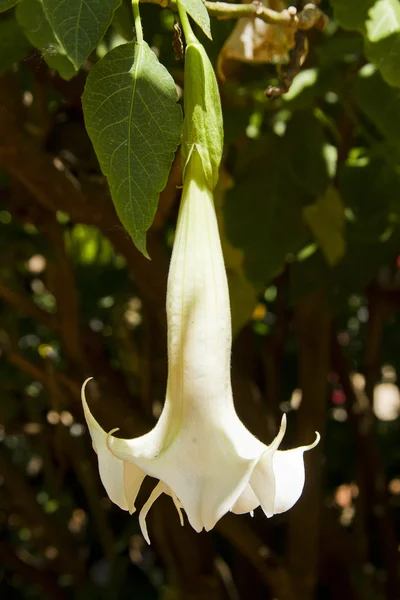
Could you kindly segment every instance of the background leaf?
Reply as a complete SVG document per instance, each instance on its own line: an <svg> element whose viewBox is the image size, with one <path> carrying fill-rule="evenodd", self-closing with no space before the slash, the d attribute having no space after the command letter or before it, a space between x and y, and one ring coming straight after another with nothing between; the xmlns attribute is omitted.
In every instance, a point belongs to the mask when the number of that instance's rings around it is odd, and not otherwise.
<svg viewBox="0 0 400 600"><path fill-rule="evenodd" d="M11 8L16 4L17 4L18 0L0 0L0 13L5 11Z"/></svg>
<svg viewBox="0 0 400 600"><path fill-rule="evenodd" d="M359 30L365 36L365 53L368 59L379 67L384 78L390 85L400 87L400 72L398 67L400 56L400 3L396 0L351 0L331 0L334 10L335 17L341 26L347 29Z"/></svg>
<svg viewBox="0 0 400 600"><path fill-rule="evenodd" d="M369 64L363 67L359 72L356 79L354 87L354 96L358 105L364 113L371 121L382 135L389 140L398 141L400 134L400 91L390 86L385 82L377 69L373 65Z"/></svg>
<svg viewBox="0 0 400 600"><path fill-rule="evenodd" d="M224 205L224 220L227 235L232 245L243 250L245 258L244 265L247 277L257 288L268 282L282 270L288 253L296 253L306 242L309 236L302 220L302 204L310 196L297 187L290 175L282 158L285 154L286 147L284 141L278 138L272 137L258 146L256 156L251 156L251 148L245 151L250 161L236 177L234 187L227 193Z"/></svg>
<svg viewBox="0 0 400 600"><path fill-rule="evenodd" d="M122 0L41 0L45 13L57 39L68 57L78 70L91 52L102 38L111 22L115 10Z"/></svg>
<svg viewBox="0 0 400 600"><path fill-rule="evenodd" d="M51 28L47 20L40 0L25 0L18 4L16 10L16 18L23 29L25 35L32 45L40 50L49 67L56 69L63 78L67 80L71 79L76 73L75 67L66 55L64 51L57 41Z"/></svg>
<svg viewBox="0 0 400 600"><path fill-rule="evenodd" d="M303 215L321 248L329 265L334 266L341 260L345 252L344 228L345 224L344 205L336 189L330 186L322 197L318 199L316 203L303 207Z"/></svg>
<svg viewBox="0 0 400 600"><path fill-rule="evenodd" d="M177 95L174 82L167 70L163 67L147 44L143 42L122 45L107 54L93 69L88 78L83 98L85 121L102 169L108 180L113 200L120 218L139 250L146 255L146 232L152 222L157 206L159 193L165 186L175 151L180 141L182 116L181 110L177 102Z"/></svg>
<svg viewBox="0 0 400 600"><path fill-rule="evenodd" d="M31 46L19 25L13 14L9 18L0 20L0 72L8 69L18 62L26 57L30 50Z"/></svg>

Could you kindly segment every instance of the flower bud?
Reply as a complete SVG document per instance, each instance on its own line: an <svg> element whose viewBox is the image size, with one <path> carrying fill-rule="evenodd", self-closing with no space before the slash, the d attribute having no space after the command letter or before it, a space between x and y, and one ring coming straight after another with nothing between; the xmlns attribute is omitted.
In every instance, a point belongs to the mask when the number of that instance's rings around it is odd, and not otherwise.
<svg viewBox="0 0 400 600"><path fill-rule="evenodd" d="M212 191L215 187L217 182L223 147L223 127L222 114L218 86L213 67L201 43L188 43L185 56L185 85L184 102L185 118L183 128L182 162L184 174L194 148L196 148L201 160L207 184Z"/></svg>

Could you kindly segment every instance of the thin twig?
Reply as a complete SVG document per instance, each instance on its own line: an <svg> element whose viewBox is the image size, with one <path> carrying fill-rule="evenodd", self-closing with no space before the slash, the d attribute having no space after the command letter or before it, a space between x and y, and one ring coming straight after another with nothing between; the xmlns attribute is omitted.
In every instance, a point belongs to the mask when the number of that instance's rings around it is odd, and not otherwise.
<svg viewBox="0 0 400 600"><path fill-rule="evenodd" d="M236 4L225 2L215 1L205 1L205 5L209 14L220 19L236 19L244 17L251 18L258 18L268 24L277 25L284 27L292 27L296 29L308 30L315 27L319 28L323 28L327 19L323 12L313 3L309 3L299 12L292 6L282 11L276 11L264 6L259 0L254 0L253 2L241 4ZM175 0L140 0L144 3L158 4L162 7L168 7L173 10L177 10L176 4Z"/></svg>
<svg viewBox="0 0 400 600"><path fill-rule="evenodd" d="M289 65L287 70L280 78L280 83L276 86L270 86L264 91L267 98L275 98L281 96L289 91L295 77L299 72L307 54L308 48L308 43L306 35L303 31L297 31L295 37L295 49L291 52Z"/></svg>

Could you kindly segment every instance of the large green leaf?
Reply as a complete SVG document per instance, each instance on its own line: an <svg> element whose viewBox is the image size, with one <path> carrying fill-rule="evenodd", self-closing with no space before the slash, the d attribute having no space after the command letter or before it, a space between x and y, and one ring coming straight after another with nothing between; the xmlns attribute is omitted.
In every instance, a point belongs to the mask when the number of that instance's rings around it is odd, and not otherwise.
<svg viewBox="0 0 400 600"><path fill-rule="evenodd" d="M17 4L18 0L0 0L0 13L5 11L11 8L16 4Z"/></svg>
<svg viewBox="0 0 400 600"><path fill-rule="evenodd" d="M232 245L244 251L244 266L246 275L257 288L267 283L281 271L287 258L292 259L310 240L310 235L303 218L303 207L323 196L329 184L329 179L324 151L326 141L321 124L312 111L299 111L294 113L287 126L285 135L281 138L275 136L263 141L249 144L240 155L242 157L235 174L235 185L227 195L224 204L224 218L227 235Z"/></svg>
<svg viewBox="0 0 400 600"><path fill-rule="evenodd" d="M302 218L302 204L313 199L306 193L298 188L287 169L285 153L287 148L283 139L273 138L263 143L258 147L256 156L252 156L252 148L247 148L245 152L249 162L236 174L234 187L227 193L223 207L225 228L229 240L235 248L240 248L244 253L244 267L247 278L258 288L266 284L280 272L288 255L297 253L310 238Z"/></svg>
<svg viewBox="0 0 400 600"><path fill-rule="evenodd" d="M57 41L51 28L47 20L40 0L25 0L17 5L16 12L16 16L19 23L23 29L25 35L34 47L38 48L41 52L48 65L58 71L64 79L69 80L75 75L76 71L73 65L66 55L64 51Z"/></svg>
<svg viewBox="0 0 400 600"><path fill-rule="evenodd" d="M210 22L210 18L208 12L206 8L203 0L179 0L181 5L200 27L209 38L212 39L211 32Z"/></svg>
<svg viewBox="0 0 400 600"><path fill-rule="evenodd" d="M0 72L9 69L14 64L25 58L31 47L21 28L13 15L10 15L10 17L5 19L0 19Z"/></svg>
<svg viewBox="0 0 400 600"><path fill-rule="evenodd" d="M113 200L119 217L141 252L146 255L146 232L153 220L160 192L165 186L175 151L180 141L182 118L181 108L177 103L177 94L174 82L167 70L159 62L153 52L145 42L122 45L109 52L92 70L88 78L83 98L83 104L86 126L92 141L102 169L108 180Z"/></svg>
<svg viewBox="0 0 400 600"><path fill-rule="evenodd" d="M365 37L365 51L367 58L378 66L385 80L391 85L400 87L400 71L399 67L400 53L400 4L398 0L331 0L334 10L335 17L342 27L360 31Z"/></svg>
<svg viewBox="0 0 400 600"><path fill-rule="evenodd" d="M285 155L286 167L293 179L300 188L316 197L321 196L325 191L328 185L329 179L326 159L324 153L324 147L326 143L326 139L322 125L315 115L312 110L296 111L288 123L286 133L284 138L285 144Z"/></svg>
<svg viewBox="0 0 400 600"><path fill-rule="evenodd" d="M41 0L45 13L57 39L65 53L78 70L90 53L97 45L102 38L111 22L115 10L122 0Z"/></svg>

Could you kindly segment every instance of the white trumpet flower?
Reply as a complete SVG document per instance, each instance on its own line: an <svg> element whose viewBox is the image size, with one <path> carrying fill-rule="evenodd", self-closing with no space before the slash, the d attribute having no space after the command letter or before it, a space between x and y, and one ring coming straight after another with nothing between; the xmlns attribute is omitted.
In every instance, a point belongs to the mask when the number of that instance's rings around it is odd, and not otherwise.
<svg viewBox="0 0 400 600"><path fill-rule="evenodd" d="M232 336L228 286L213 200L213 190L217 182L223 144L222 118L218 87L213 69L206 53L193 34L185 12L178 0L178 8L188 44L186 49L184 98L185 116L182 145L183 177L183 191L168 279L167 299L168 351L168 378L165 402L162 413L155 427L148 434L129 440L116 438L102 429L91 413L85 398L86 380L82 389L82 400L86 419L98 459L101 480L111 500L123 509L133 513L138 492L146 474L160 480L140 512L139 521L145 539L149 542L145 518L153 502L164 492L171 496L183 523L181 508L186 512L189 522L196 531L210 530L227 511L251 513L260 505L267 517L290 509L301 495L305 479L303 453L318 444L319 434L313 444L287 451L277 450L287 428L285 415L277 436L270 446L263 444L246 429L236 414L232 396L230 366Z"/></svg>
<svg viewBox="0 0 400 600"><path fill-rule="evenodd" d="M205 179L199 154L194 150L187 166L168 280L167 303L168 338L168 379L165 404L156 426L147 434L131 440L120 439L106 433L94 419L87 404L83 385L82 397L85 415L98 459L101 479L110 499L124 510L134 513L136 497L145 476L150 475L160 481L142 509L139 519L144 537L149 542L145 519L150 506L162 492L171 495L179 512L184 509L191 525L197 531L210 530L226 512L250 513L260 505L267 517L290 509L301 495L304 483L303 452L318 444L319 435L313 444L287 451L277 450L286 430L286 418L284 414L278 435L270 446L263 444L248 431L237 416L233 402L230 377L231 325L228 287L212 194Z"/></svg>

